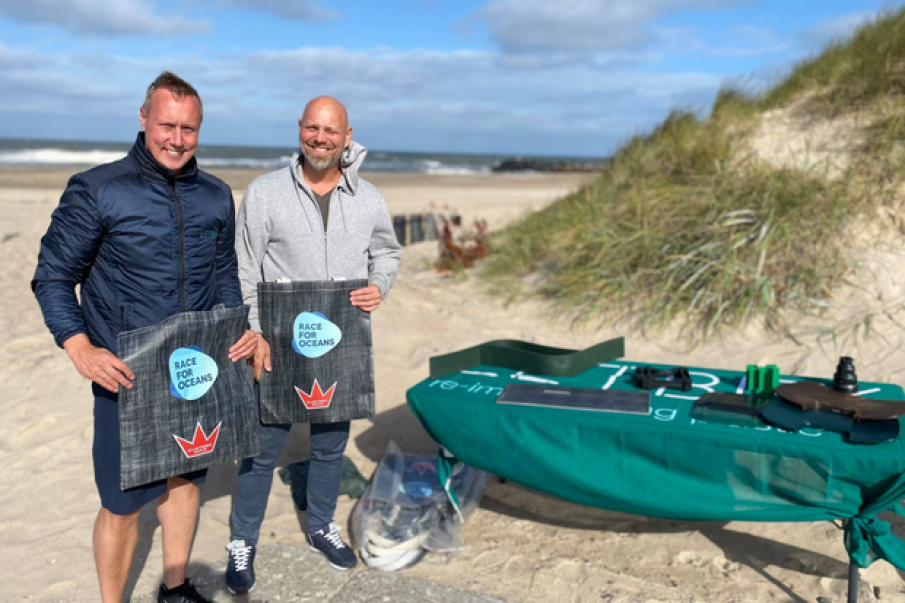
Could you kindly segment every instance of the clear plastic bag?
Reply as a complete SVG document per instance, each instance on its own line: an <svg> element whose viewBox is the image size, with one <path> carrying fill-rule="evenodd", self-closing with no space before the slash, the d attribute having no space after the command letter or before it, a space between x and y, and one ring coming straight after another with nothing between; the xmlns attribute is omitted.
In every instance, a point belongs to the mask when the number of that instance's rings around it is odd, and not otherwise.
<svg viewBox="0 0 905 603"><path fill-rule="evenodd" d="M422 559L427 552L453 552L462 550L465 546L458 534L458 527L477 506L487 481L487 473L457 462L453 468L451 485L457 496L460 507L452 505L439 477L438 457L434 456L403 454L395 442L391 441L352 517L352 531L358 551L367 565L385 571L395 571L410 567Z"/></svg>

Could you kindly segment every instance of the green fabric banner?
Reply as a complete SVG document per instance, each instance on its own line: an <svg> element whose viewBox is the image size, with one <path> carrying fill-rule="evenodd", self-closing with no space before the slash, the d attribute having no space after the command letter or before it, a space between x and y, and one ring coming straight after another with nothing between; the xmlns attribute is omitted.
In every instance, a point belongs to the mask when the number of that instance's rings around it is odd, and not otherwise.
<svg viewBox="0 0 905 603"><path fill-rule="evenodd" d="M872 446L848 444L840 434L808 428L794 434L768 426L738 426L694 420L688 415L694 401L705 392L740 392L744 373L690 367L694 388L689 392L665 389L651 390L651 413L639 415L495 403L503 388L510 383L531 383L618 390L635 390L630 378L637 363L610 361L571 377L556 377L482 365L455 374L427 379L407 391L408 404L432 437L462 461L528 487L582 504L635 514L685 520L800 521L847 520L845 544L853 563L863 568L879 557L905 571L905 544L890 532L888 523L875 517L886 508L902 514L897 502L905 496L905 438ZM860 396L903 401L905 395L899 386L861 382ZM782 382L793 382L804 378L783 375Z"/></svg>
<svg viewBox="0 0 905 603"><path fill-rule="evenodd" d="M611 339L581 351L544 346L516 340L496 340L455 352L430 358L430 377L436 377L451 374L479 365L490 365L524 371L530 373L559 376L574 376L602 363L624 356L624 338Z"/></svg>

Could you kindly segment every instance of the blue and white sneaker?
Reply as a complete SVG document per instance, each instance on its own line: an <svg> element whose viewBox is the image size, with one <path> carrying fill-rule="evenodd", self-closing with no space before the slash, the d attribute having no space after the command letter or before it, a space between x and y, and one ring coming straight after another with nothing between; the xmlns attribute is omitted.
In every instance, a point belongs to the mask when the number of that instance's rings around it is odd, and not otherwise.
<svg viewBox="0 0 905 603"><path fill-rule="evenodd" d="M328 527L307 535L307 540L311 550L324 555L333 569L343 571L353 568L357 565L357 558L354 552L343 541L339 534L341 528L335 523L330 523Z"/></svg>
<svg viewBox="0 0 905 603"><path fill-rule="evenodd" d="M226 546L229 553L229 559L225 577L227 588L231 594L240 594L253 591L256 585L254 570L255 547L251 545L246 545L244 540L234 540Z"/></svg>

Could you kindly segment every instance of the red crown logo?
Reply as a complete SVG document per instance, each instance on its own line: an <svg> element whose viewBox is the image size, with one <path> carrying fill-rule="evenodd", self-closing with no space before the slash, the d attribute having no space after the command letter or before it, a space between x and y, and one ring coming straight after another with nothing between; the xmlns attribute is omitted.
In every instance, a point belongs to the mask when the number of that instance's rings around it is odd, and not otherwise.
<svg viewBox="0 0 905 603"><path fill-rule="evenodd" d="M196 428L191 442L173 434L174 437L187 458L192 458L213 452L219 435L222 422L222 420L208 437L204 433L199 421L196 425Z"/></svg>
<svg viewBox="0 0 905 603"><path fill-rule="evenodd" d="M432 462L419 462L414 464L411 468L414 471L418 471L419 475L423 476L425 472L429 472L436 473L436 470Z"/></svg>
<svg viewBox="0 0 905 603"><path fill-rule="evenodd" d="M299 388L294 386L303 403L309 410L329 407L337 384L336 382L324 393L321 389L316 378L310 395Z"/></svg>

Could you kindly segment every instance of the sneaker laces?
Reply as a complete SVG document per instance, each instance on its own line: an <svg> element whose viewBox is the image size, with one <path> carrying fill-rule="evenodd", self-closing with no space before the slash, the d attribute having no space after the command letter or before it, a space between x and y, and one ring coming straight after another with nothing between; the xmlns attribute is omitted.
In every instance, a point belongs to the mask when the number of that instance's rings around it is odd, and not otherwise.
<svg viewBox="0 0 905 603"><path fill-rule="evenodd" d="M237 540L231 542L227 547L230 552L230 555L234 563L236 571L244 571L248 568L249 557L253 547L251 546L246 546L244 540Z"/></svg>
<svg viewBox="0 0 905 603"><path fill-rule="evenodd" d="M341 529L336 523L331 523L329 527L329 532L320 531L328 542L336 549L340 549L345 548L345 544L342 540L339 533Z"/></svg>

